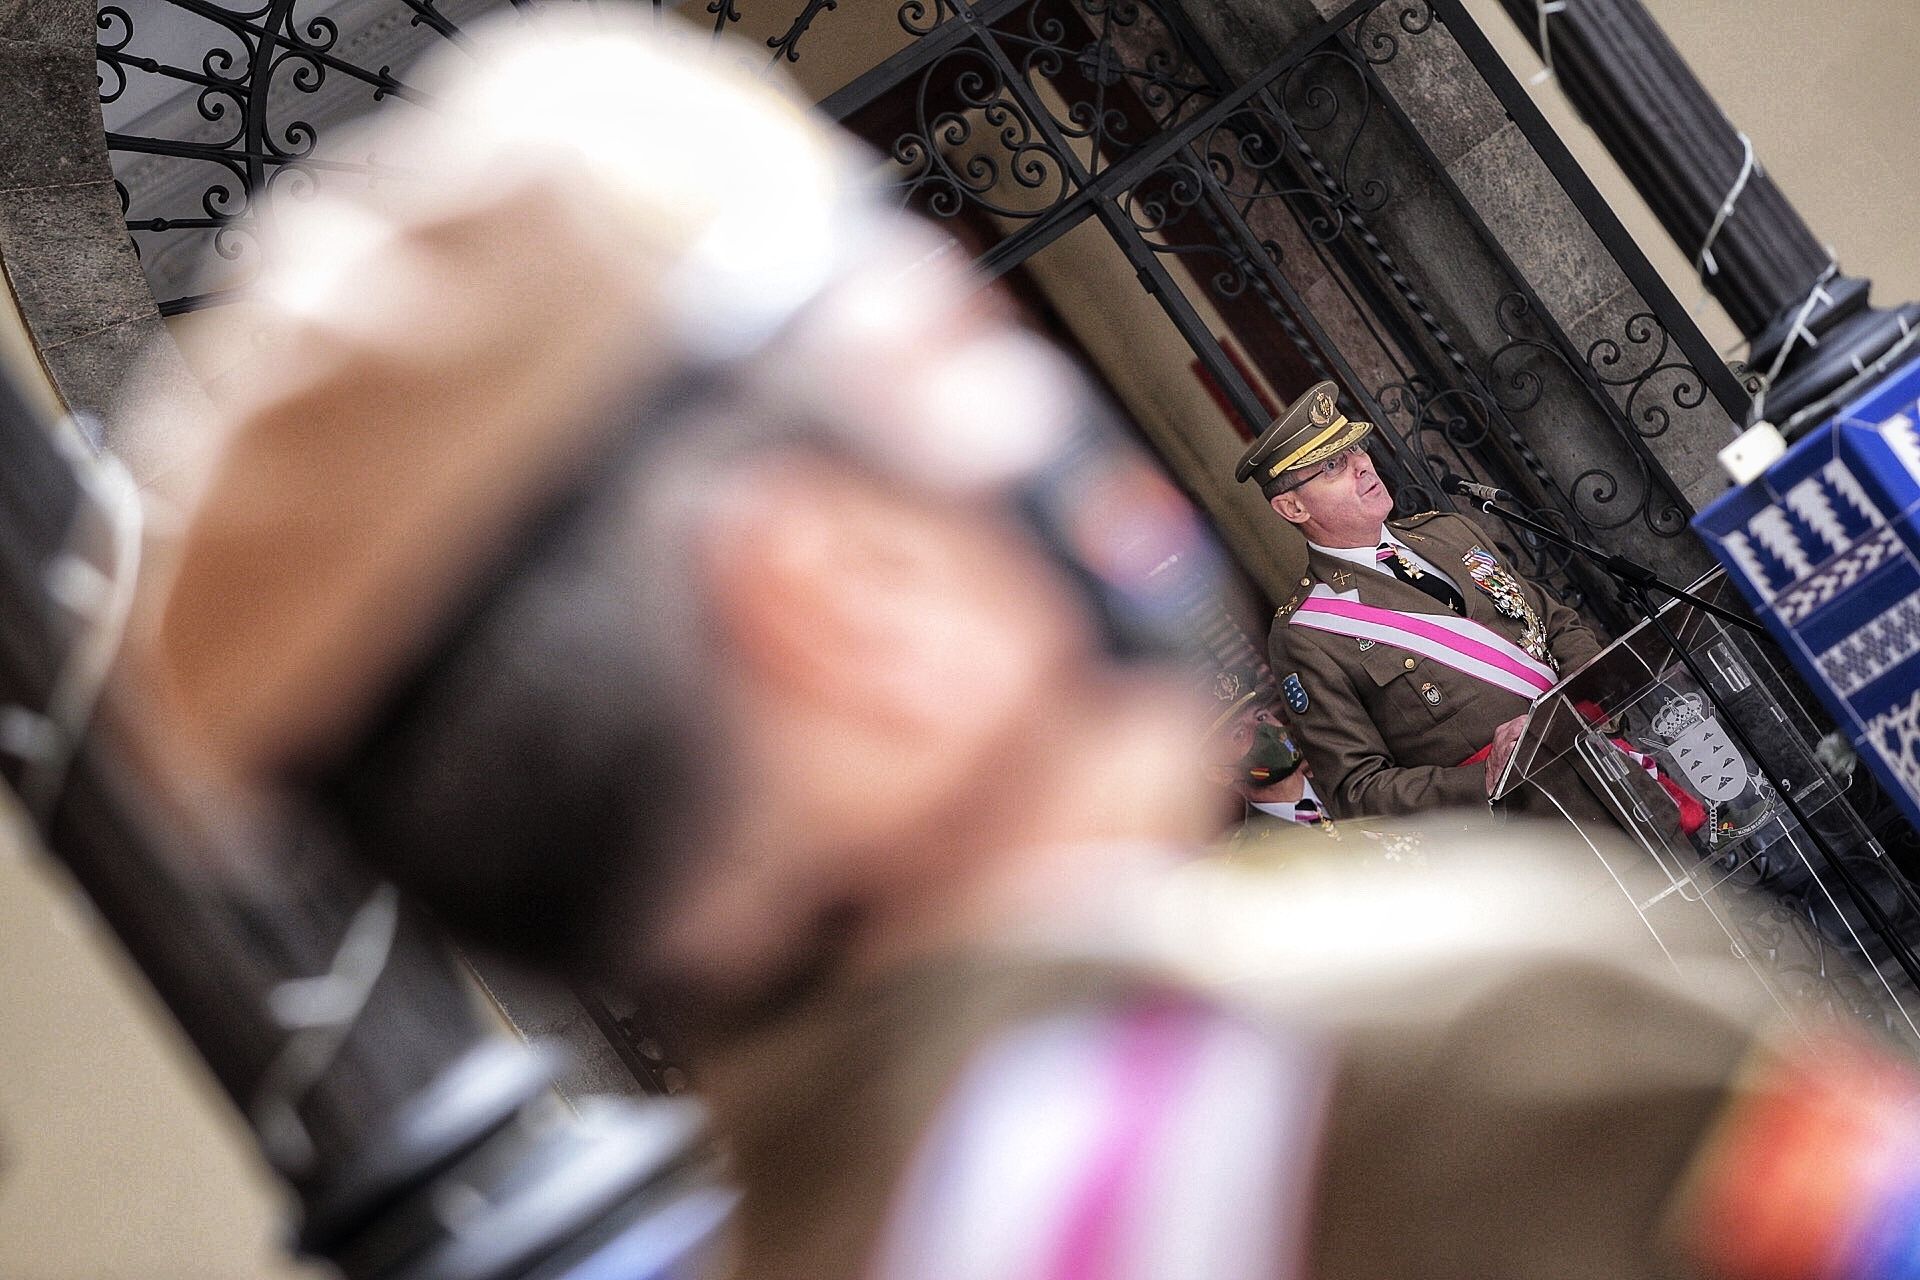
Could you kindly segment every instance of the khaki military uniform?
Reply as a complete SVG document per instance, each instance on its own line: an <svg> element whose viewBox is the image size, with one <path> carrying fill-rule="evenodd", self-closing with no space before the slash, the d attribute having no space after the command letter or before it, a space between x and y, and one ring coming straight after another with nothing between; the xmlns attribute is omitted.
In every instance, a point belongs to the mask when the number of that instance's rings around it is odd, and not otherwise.
<svg viewBox="0 0 1920 1280"><path fill-rule="evenodd" d="M1006 1062L981 1051L1023 1024L1066 1012L1095 1017L1183 990L1213 1001L1279 1044L1315 1044L1316 1139L1284 1149L1288 1166L1308 1172L1303 1194L1269 1208L1318 1280L1419 1276L1443 1280L1669 1280L1700 1275L1671 1231L1677 1193L1757 1043L1750 1017L1758 999L1715 980L1716 1008L1684 993L1608 884L1542 895L1538 841L1527 840L1521 862L1468 872L1450 861L1444 890L1475 902L1476 930L1463 938L1415 878L1328 878L1308 868L1199 862L1126 896L1115 918L1073 920L1069 939L1038 945L1036 938L942 958L820 991L695 1066L744 1190L728 1275L757 1280L851 1280L900 1274L874 1265L904 1214L950 1221L965 1198L951 1179L916 1179L915 1168L943 1167L928 1132L948 1127L962 1074L1044 1129L1046 1104L990 1075ZM1248 1130L1219 1148L1175 1148L1184 1176L1273 1136ZM1025 1152L988 1146L991 1174L1012 1179ZM1017 1216L1024 1222L1048 1213L1044 1191Z"/></svg>
<svg viewBox="0 0 1920 1280"><path fill-rule="evenodd" d="M1357 591L1361 604L1412 614L1453 617L1446 607L1415 587L1383 572L1312 551L1298 593L1277 611L1270 637L1270 658L1277 673L1298 672L1309 705L1292 719L1320 791L1336 817L1406 815L1447 807L1486 806L1485 765L1462 763L1488 746L1498 726L1528 710L1529 700L1386 642L1373 643L1289 624L1294 611L1318 582L1340 593ZM1392 535L1451 577L1466 602L1466 617L1519 644L1525 624L1502 613L1489 593L1475 584L1464 557L1477 548L1496 554L1544 624L1549 649L1566 672L1598 653L1601 643L1576 614L1505 565L1488 533L1462 516L1431 512L1388 523ZM1585 803L1576 818L1603 818L1598 804Z"/></svg>

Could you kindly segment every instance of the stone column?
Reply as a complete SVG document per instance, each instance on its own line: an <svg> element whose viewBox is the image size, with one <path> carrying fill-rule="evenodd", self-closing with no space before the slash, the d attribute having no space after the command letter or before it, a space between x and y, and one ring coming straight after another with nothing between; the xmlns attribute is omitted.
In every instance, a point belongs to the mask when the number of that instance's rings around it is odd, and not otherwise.
<svg viewBox="0 0 1920 1280"><path fill-rule="evenodd" d="M1310 134L1351 191L1368 199L1344 237L1362 266L1390 285L1369 304L1375 312L1398 309L1429 362L1462 387L1440 410L1475 402L1489 405L1502 438L1489 445L1526 451L1609 549L1632 552L1684 581L1712 564L1685 528L1688 507L1715 496L1725 484L1715 454L1735 433L1727 412L1680 357L1650 304L1536 150L1463 45L1471 19L1456 32L1437 2L1390 0L1358 16L1344 0L1191 0L1183 9L1233 77L1249 76L1295 43L1343 21L1349 55L1314 59L1291 90L1290 103L1310 115L1312 86L1322 83L1344 103L1338 123ZM1335 279L1295 281L1336 339L1363 348L1372 341ZM1390 395L1382 407L1395 427L1406 425ZM1289 270L1311 257L1290 251Z"/></svg>
<svg viewBox="0 0 1920 1280"><path fill-rule="evenodd" d="M0 0L0 225L0 266L44 368L67 408L112 418L133 370L144 369L184 396L195 386L166 333L125 227L104 147L95 59L95 5L89 0ZM173 443L139 432L137 438L116 439L117 450L142 482L151 479L174 455Z"/></svg>

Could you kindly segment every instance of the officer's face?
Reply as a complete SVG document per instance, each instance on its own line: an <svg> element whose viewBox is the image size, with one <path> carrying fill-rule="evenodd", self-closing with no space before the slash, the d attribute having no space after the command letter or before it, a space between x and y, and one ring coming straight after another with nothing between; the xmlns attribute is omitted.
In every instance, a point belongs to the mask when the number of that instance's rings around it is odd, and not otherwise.
<svg viewBox="0 0 1920 1280"><path fill-rule="evenodd" d="M1331 545L1362 545L1348 540L1357 538L1369 543L1392 509L1393 500L1363 447L1357 446L1331 459L1311 478L1296 489L1276 496L1272 504L1279 514L1303 528L1310 538Z"/></svg>
<svg viewBox="0 0 1920 1280"><path fill-rule="evenodd" d="M1208 774L1215 782L1253 800L1264 802L1296 802L1304 792L1304 774L1293 767L1292 750L1288 748L1286 759L1261 758L1268 753L1256 752L1264 730L1291 740L1288 726L1271 704L1260 704L1245 710L1208 742Z"/></svg>

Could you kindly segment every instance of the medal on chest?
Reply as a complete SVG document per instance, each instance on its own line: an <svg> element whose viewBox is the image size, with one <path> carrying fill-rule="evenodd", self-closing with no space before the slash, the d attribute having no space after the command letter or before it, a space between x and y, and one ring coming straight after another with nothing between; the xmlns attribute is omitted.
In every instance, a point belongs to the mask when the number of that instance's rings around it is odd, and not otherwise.
<svg viewBox="0 0 1920 1280"><path fill-rule="evenodd" d="M1522 633L1517 643L1530 656L1558 671L1558 663L1548 648L1545 623L1527 600L1519 583L1483 548L1475 546L1461 557L1475 586L1488 595L1501 615L1522 624Z"/></svg>

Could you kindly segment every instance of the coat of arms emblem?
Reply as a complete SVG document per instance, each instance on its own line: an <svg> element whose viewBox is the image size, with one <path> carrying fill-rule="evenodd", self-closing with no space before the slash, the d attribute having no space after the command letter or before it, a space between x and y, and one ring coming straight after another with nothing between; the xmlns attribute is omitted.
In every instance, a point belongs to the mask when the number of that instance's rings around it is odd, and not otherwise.
<svg viewBox="0 0 1920 1280"><path fill-rule="evenodd" d="M1654 732L1667 740L1667 752L1700 797L1719 803L1731 801L1747 789L1753 772L1716 717L1708 713L1704 700L1698 693L1678 694L1663 705L1651 720Z"/></svg>

